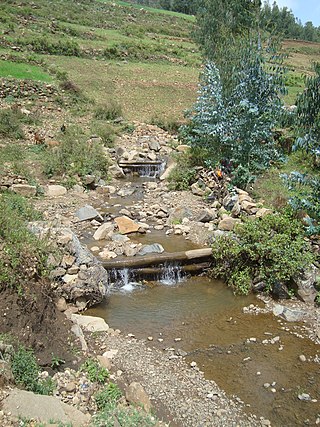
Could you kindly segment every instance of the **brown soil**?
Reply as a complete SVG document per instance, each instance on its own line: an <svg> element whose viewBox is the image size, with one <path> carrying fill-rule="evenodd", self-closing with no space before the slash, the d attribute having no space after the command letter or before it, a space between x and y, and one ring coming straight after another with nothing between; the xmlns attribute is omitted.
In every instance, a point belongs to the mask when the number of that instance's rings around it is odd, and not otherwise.
<svg viewBox="0 0 320 427"><path fill-rule="evenodd" d="M29 289L25 289L22 296L18 295L16 289L7 289L1 292L0 307L0 316L1 320L0 329L0 333L9 334L17 339L18 343L33 349L38 359L38 363L44 367L50 367L53 356L58 357L66 362L65 366L71 364L74 359L71 349L75 344L75 340L70 334L71 325L64 315L57 310L53 299L51 295L50 285L47 281L41 282L33 282Z"/></svg>

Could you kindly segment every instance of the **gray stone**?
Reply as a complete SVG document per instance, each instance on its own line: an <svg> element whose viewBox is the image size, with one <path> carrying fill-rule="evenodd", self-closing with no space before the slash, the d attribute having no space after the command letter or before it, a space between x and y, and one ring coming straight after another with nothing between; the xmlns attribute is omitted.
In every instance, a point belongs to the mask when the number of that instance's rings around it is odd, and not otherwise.
<svg viewBox="0 0 320 427"><path fill-rule="evenodd" d="M54 279L64 276L66 273L66 269L62 268L63 267L59 267L51 271L49 275L50 279Z"/></svg>
<svg viewBox="0 0 320 427"><path fill-rule="evenodd" d="M95 262L95 258L94 257L89 250L83 247L80 241L75 234L71 232L72 234L72 241L70 242L70 246L71 250L74 254L76 259L76 263L78 266L84 264L91 264Z"/></svg>
<svg viewBox="0 0 320 427"><path fill-rule="evenodd" d="M305 311L301 310L288 308L284 306L279 304L275 304L273 308L273 315L281 317L287 321L292 322L297 322L303 320L307 313Z"/></svg>
<svg viewBox="0 0 320 427"><path fill-rule="evenodd" d="M117 194L122 197L128 197L132 195L135 191L135 189L133 188L121 188L123 189L119 190Z"/></svg>
<svg viewBox="0 0 320 427"><path fill-rule="evenodd" d="M57 306L58 311L63 312L67 310L67 304L65 298L61 297L55 302L56 308Z"/></svg>
<svg viewBox="0 0 320 427"><path fill-rule="evenodd" d="M96 230L93 236L94 239L97 240L110 239L112 236L114 229L114 225L111 223L104 223Z"/></svg>
<svg viewBox="0 0 320 427"><path fill-rule="evenodd" d="M90 420L90 415L84 414L75 408L64 403L52 396L37 395L31 392L15 389L10 392L8 397L3 402L3 409L6 413L10 412L15 417L37 420L42 423L46 423L50 424L51 421L66 423L71 423L75 427L85 426Z"/></svg>
<svg viewBox="0 0 320 427"><path fill-rule="evenodd" d="M200 213L197 219L197 221L204 223L210 222L211 221L217 218L217 214L216 210L210 209L203 209Z"/></svg>
<svg viewBox="0 0 320 427"><path fill-rule="evenodd" d="M101 221L102 219L102 218L98 211L91 206L89 205L85 205L76 211L75 216L81 221L91 220L94 219L99 218Z"/></svg>
<svg viewBox="0 0 320 427"><path fill-rule="evenodd" d="M25 184L13 184L10 188L14 193L19 194L26 197L31 197L36 195L37 191L37 190L36 186L29 185Z"/></svg>
<svg viewBox="0 0 320 427"><path fill-rule="evenodd" d="M314 286L317 280L318 269L313 265L308 270L294 279L294 283L297 289L296 293L299 298L303 301L309 303L314 303L315 299L317 295L317 291Z"/></svg>
<svg viewBox="0 0 320 427"><path fill-rule="evenodd" d="M124 243L129 241L131 239L125 235L120 234L116 233L111 236L111 240L117 243Z"/></svg>
<svg viewBox="0 0 320 427"><path fill-rule="evenodd" d="M121 179L125 177L125 174L122 168L117 164L112 164L114 165L109 166L108 171L111 175L113 177L119 179Z"/></svg>
<svg viewBox="0 0 320 427"><path fill-rule="evenodd" d="M106 270L100 264L96 264L79 273L78 278L76 278L70 282L64 284L60 289L61 295L66 298L66 300L75 302L80 298L84 298L87 302L87 306L89 306L100 303L106 296L108 292L108 274Z"/></svg>
<svg viewBox="0 0 320 427"><path fill-rule="evenodd" d="M153 138L148 141L148 143L149 149L157 152L160 151L161 147L160 143L155 139Z"/></svg>
<svg viewBox="0 0 320 427"><path fill-rule="evenodd" d="M128 387L125 394L128 401L129 402L138 405L142 405L145 410L145 411L149 412L151 408L151 403L149 398L147 394L141 384L137 382L132 382Z"/></svg>
<svg viewBox="0 0 320 427"><path fill-rule="evenodd" d="M191 185L191 190L194 195L200 196L204 196L206 194L206 190L205 186L203 189L198 183L195 183Z"/></svg>
<svg viewBox="0 0 320 427"><path fill-rule="evenodd" d="M138 255L144 255L154 253L160 253L164 252L164 249L162 245L157 243L155 243L153 244L141 246L143 247L139 250Z"/></svg>
<svg viewBox="0 0 320 427"><path fill-rule="evenodd" d="M112 367L112 363L110 359L104 356L98 355L97 358L101 366L109 371L110 371Z"/></svg>

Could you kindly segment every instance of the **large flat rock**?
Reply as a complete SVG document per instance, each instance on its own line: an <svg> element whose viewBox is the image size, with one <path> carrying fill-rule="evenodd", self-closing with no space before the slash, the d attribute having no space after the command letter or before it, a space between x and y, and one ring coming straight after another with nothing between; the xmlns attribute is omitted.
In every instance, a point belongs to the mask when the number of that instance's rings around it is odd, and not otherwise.
<svg viewBox="0 0 320 427"><path fill-rule="evenodd" d="M29 419L35 419L43 423L52 423L52 421L56 422L69 423L74 427L79 427L88 425L91 417L87 414L85 414L75 408L64 403L52 396L37 395L31 392L22 390L14 389L3 402L3 411L7 413L10 412L14 416Z"/></svg>
<svg viewBox="0 0 320 427"><path fill-rule="evenodd" d="M101 318L92 316L86 316L82 315L72 314L71 316L71 320L76 324L91 332L97 332L108 331L109 327L105 320Z"/></svg>

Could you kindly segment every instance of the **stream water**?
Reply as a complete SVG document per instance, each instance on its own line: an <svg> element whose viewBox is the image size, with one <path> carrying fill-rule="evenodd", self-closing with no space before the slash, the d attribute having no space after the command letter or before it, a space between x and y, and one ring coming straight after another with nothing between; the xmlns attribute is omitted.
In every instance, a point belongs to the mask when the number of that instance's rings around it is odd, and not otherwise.
<svg viewBox="0 0 320 427"><path fill-rule="evenodd" d="M320 379L319 347L301 334L302 325L287 323L269 314L243 314L243 306L263 304L253 296L237 297L222 282L202 276L184 277L170 276L165 280L165 271L162 280L155 281L138 285L130 282L130 271L121 270L118 279L123 281L120 291L112 293L107 302L89 310L86 314L102 317L113 328L118 328L125 333L133 333L137 338L146 340L151 336L154 340L147 343L151 346L157 346L165 351L169 348L186 352L186 362L195 361L208 379L212 379L230 395L236 395L245 403L248 411L269 419L273 426L292 426L315 425L320 413ZM161 243L168 252L193 249L192 243L179 236L168 237L162 232L153 232L142 236L129 236L134 241L145 243ZM304 401L297 397L306 392L314 401ZM306 356L307 361L300 361L299 355ZM130 203L134 202L134 197L130 196Z"/></svg>

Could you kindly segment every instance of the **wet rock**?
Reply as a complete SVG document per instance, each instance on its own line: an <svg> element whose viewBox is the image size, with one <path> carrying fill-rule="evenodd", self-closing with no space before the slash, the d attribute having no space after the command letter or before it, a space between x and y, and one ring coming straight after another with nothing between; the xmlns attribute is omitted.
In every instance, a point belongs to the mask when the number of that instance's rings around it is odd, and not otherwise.
<svg viewBox="0 0 320 427"><path fill-rule="evenodd" d="M128 234L139 231L140 226L136 222L125 216L121 216L123 217L119 217L115 218L115 221L119 229L119 232L122 234Z"/></svg>
<svg viewBox="0 0 320 427"><path fill-rule="evenodd" d="M100 265L96 264L79 273L79 277L72 281L64 284L59 291L66 300L76 302L76 300L80 298L84 298L87 302L87 306L90 306L99 303L103 300L106 295L108 291L108 274L104 268Z"/></svg>
<svg viewBox="0 0 320 427"><path fill-rule="evenodd" d="M288 287L285 284L278 282L274 284L272 290L272 294L275 298L280 299L290 299L291 297Z"/></svg>
<svg viewBox="0 0 320 427"><path fill-rule="evenodd" d="M95 219L100 219L102 222L102 217L96 209L89 205L84 205L86 206L82 207L76 211L75 216L81 221L83 221Z"/></svg>
<svg viewBox="0 0 320 427"><path fill-rule="evenodd" d="M70 250L74 255L76 259L76 263L77 265L92 264L96 261L95 260L94 256L90 253L90 251L82 246L80 241L75 234L71 232L72 234L72 240L69 245L70 246Z"/></svg>
<svg viewBox="0 0 320 427"><path fill-rule="evenodd" d="M120 244L123 243L128 242L130 239L125 235L120 234L116 233L111 236L111 240L115 242Z"/></svg>
<svg viewBox="0 0 320 427"><path fill-rule="evenodd" d="M273 314L276 316L282 317L284 319L290 322L297 322L303 320L307 313L305 311L296 309L287 308L282 305L276 304L275 304L273 308Z"/></svg>
<svg viewBox="0 0 320 427"><path fill-rule="evenodd" d="M149 245L145 245L139 250L138 255L144 255L154 253L160 253L164 252L164 249L162 245L157 243L156 243Z"/></svg>
<svg viewBox="0 0 320 427"><path fill-rule="evenodd" d="M108 259L112 259L117 257L117 254L113 251L111 251L106 248L104 249L100 252L99 251L99 256L103 259L107 260Z"/></svg>
<svg viewBox="0 0 320 427"><path fill-rule="evenodd" d="M132 195L135 191L135 189L133 188L121 188L123 189L119 190L117 194L122 197L128 197Z"/></svg>
<svg viewBox="0 0 320 427"><path fill-rule="evenodd" d="M34 186L26 184L14 184L9 188L15 193L21 195L25 197L32 197L36 195L37 191L37 190L36 186Z"/></svg>
<svg viewBox="0 0 320 427"><path fill-rule="evenodd" d="M93 236L94 239L98 241L98 240L109 239L112 237L114 229L114 225L110 223L104 223L96 230Z"/></svg>
<svg viewBox="0 0 320 427"><path fill-rule="evenodd" d="M48 185L45 190L45 195L48 197L57 197L65 195L67 193L67 189L63 186L59 185Z"/></svg>
<svg viewBox="0 0 320 427"><path fill-rule="evenodd" d="M145 410L145 411L149 412L151 409L151 403L149 398L147 394L141 384L137 382L132 382L128 387L125 394L127 399L130 403L138 405L142 405Z"/></svg>

